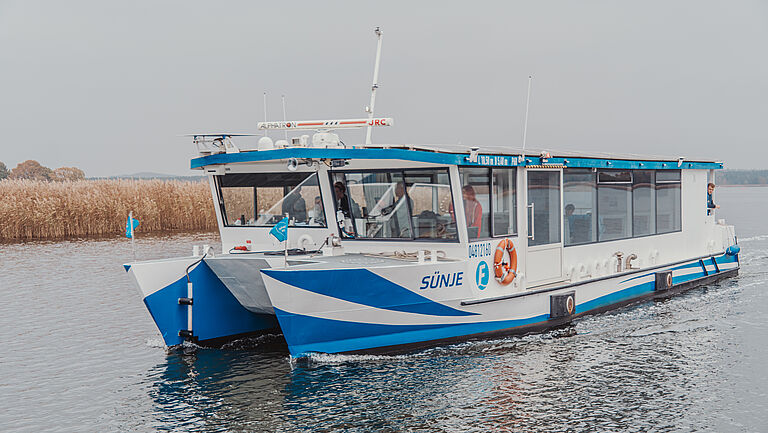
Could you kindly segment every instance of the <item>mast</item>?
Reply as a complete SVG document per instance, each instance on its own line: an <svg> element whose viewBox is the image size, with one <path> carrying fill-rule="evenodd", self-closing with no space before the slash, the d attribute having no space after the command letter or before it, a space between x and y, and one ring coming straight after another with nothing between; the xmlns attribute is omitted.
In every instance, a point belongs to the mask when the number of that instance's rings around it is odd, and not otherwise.
<svg viewBox="0 0 768 433"><path fill-rule="evenodd" d="M263 99L264 119L265 124L267 121L267 93L265 90L263 93ZM264 134L265 138L267 136L267 132L265 129Z"/></svg>
<svg viewBox="0 0 768 433"><path fill-rule="evenodd" d="M286 110L285 95L282 95L282 100L283 118L283 122L285 123L287 119L286 116ZM288 139L288 135L287 128L284 132L286 142Z"/></svg>
<svg viewBox="0 0 768 433"><path fill-rule="evenodd" d="M523 133L522 150L524 151L526 146L527 132L528 125L529 109L532 81L532 75L529 75L528 80L528 86L526 104L524 127Z"/></svg>
<svg viewBox="0 0 768 433"><path fill-rule="evenodd" d="M379 71L382 42L382 30L377 26L374 31L378 38L373 80L370 106L365 108L369 115L369 125L366 134L366 145L371 144L371 139L372 129L371 122L374 116L374 111L376 91L378 87L378 75Z"/></svg>

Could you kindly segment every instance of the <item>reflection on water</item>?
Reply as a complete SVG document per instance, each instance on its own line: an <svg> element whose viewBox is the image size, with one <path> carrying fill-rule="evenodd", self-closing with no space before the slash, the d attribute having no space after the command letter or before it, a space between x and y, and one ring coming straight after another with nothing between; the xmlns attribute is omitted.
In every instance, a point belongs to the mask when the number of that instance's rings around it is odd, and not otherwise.
<svg viewBox="0 0 768 433"><path fill-rule="evenodd" d="M722 189L717 192L722 216L736 223L743 247L741 276L664 301L642 303L601 315L580 319L571 326L545 334L465 343L399 356L356 356L322 355L291 361L280 335L239 341L220 349L199 349L191 345L178 352L166 353L138 294L119 265L131 258L130 242L124 239L5 245L0 246L0 336L3 342L0 360L0 431L450 431L765 431L768 378L763 367L768 359L768 294L768 228L750 219L758 211L765 215L768 189ZM192 244L218 244L215 235L176 235L136 240L139 259L189 254ZM749 205L764 208L730 214L728 210Z"/></svg>

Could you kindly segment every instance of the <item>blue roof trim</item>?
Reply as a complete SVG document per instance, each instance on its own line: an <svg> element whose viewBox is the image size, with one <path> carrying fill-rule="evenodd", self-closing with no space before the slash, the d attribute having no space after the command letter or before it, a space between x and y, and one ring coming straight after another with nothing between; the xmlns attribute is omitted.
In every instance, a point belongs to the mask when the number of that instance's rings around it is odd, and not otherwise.
<svg viewBox="0 0 768 433"><path fill-rule="evenodd" d="M448 165L509 167L516 166L561 165L570 168L656 169L722 169L724 164L717 162L683 162L679 166L677 161L657 161L609 159L574 157L554 157L543 160L539 157L526 157L525 161L520 161L518 156L504 155L478 154L478 162L470 162L467 154L446 153L421 150L366 148L362 149L287 148L263 151L250 151L230 154L222 153L191 159L191 169L201 168L210 165L231 163L268 161L293 158L332 159L367 159L412 161Z"/></svg>

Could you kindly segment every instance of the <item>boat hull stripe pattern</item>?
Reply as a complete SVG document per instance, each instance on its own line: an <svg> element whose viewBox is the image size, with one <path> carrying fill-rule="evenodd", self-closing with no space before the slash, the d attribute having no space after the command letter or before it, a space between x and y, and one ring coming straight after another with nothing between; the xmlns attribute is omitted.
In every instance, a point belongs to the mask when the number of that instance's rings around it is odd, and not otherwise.
<svg viewBox="0 0 768 433"><path fill-rule="evenodd" d="M522 326L548 320L548 314L523 319L499 321L454 324L418 325L389 325L340 321L290 313L274 308L284 335L293 356L299 356L312 352L339 353L378 347L395 346L482 333Z"/></svg>
<svg viewBox="0 0 768 433"><path fill-rule="evenodd" d="M302 356L312 352L338 353L367 350L381 347L406 346L441 339L452 339L493 332L514 332L515 328L531 325L545 325L550 318L549 312L508 320L483 320L484 313L468 324L466 318L453 318L464 323L404 324L389 324L340 320L290 312L275 306L275 312L293 357ZM655 271L630 279L639 281L628 287L621 288L628 280L609 283L618 290L578 303L580 289L576 295L577 304L574 314L585 314L617 304L622 304L655 291ZM707 276L697 261L670 268L674 271L673 284L678 285ZM317 279L291 279L288 272L269 272L264 272L286 284L314 281L313 289L320 286ZM738 257L723 255L715 259L721 269L720 273L738 268ZM369 305L373 303L366 300L356 300L359 304ZM336 296L335 290L322 293L327 296ZM511 299L493 304L500 304L518 301ZM346 285L328 286L341 289ZM298 289L307 289L299 284ZM539 295L548 297L550 293Z"/></svg>
<svg viewBox="0 0 768 433"><path fill-rule="evenodd" d="M400 285L392 282L366 269L309 270L300 272L279 270L270 270L264 269L263 273L283 283L311 292L362 305L379 309L435 316L473 316L479 314L460 310L450 307L415 293Z"/></svg>

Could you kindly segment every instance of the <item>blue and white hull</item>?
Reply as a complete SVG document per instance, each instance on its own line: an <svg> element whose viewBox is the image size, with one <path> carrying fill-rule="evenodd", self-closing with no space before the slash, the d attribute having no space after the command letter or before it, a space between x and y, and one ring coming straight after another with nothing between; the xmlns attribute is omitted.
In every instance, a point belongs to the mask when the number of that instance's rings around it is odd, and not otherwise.
<svg viewBox="0 0 768 433"><path fill-rule="evenodd" d="M292 356L300 356L313 352L337 353L356 352L396 352L446 341L459 340L494 334L524 333L559 325L579 315L605 310L645 298L663 295L712 280L735 274L738 268L738 256L722 254L673 265L613 275L609 277L478 300L470 300L475 277L456 278L467 274L467 262L456 262L361 269L275 269L263 270L265 284ZM571 294L575 302L573 311L560 317L553 317L552 296ZM666 291L659 291L656 286L656 274L668 270L673 274L673 285ZM422 284L425 275L427 283L438 280L437 284Z"/></svg>
<svg viewBox="0 0 768 433"><path fill-rule="evenodd" d="M198 257L189 257L176 259L141 262L125 265L126 270L135 280L141 292L143 301L154 321L166 345L170 347L181 344L188 339L185 335L192 336L194 341L204 344L260 332L277 327L277 322L273 314L250 311L242 305L206 262ZM187 275L187 270L194 292L192 305L183 304L183 300L189 298L189 289Z"/></svg>

